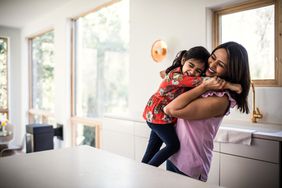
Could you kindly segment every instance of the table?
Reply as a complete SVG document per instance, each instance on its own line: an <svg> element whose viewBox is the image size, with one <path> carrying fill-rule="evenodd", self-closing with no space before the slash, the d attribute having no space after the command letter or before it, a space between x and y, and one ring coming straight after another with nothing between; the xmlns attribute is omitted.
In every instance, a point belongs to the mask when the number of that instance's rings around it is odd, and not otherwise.
<svg viewBox="0 0 282 188"><path fill-rule="evenodd" d="M1 134L0 138L0 144L8 144L13 138L13 137L12 133L9 134L5 136L2 136Z"/></svg>
<svg viewBox="0 0 282 188"><path fill-rule="evenodd" d="M179 188L183 187L202 188L215 188L219 186L212 185L181 175L148 165L105 151L88 146L77 146L75 147L45 151L26 154L9 157L0 158L0 187L11 188L28 188L52 188L56 187L76 188L80 187L83 188L94 187L103 188L107 187L112 188L116 187L129 188L134 188L138 187L143 188L175 187Z"/></svg>
<svg viewBox="0 0 282 188"><path fill-rule="evenodd" d="M5 127L6 133L5 137L3 134L0 134L0 144L6 144L13 139L13 133L12 135L13 131L13 125L12 125L8 123Z"/></svg>
<svg viewBox="0 0 282 188"><path fill-rule="evenodd" d="M0 152L4 149L8 147L9 142L13 139L12 128L12 126L10 125L8 125L4 128L6 128L7 134L8 135L2 136L4 135L0 134Z"/></svg>

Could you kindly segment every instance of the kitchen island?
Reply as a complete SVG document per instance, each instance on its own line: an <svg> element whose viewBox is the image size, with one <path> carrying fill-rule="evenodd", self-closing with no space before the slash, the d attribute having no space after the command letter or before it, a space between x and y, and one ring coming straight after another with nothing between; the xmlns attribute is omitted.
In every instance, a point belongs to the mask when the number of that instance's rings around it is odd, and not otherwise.
<svg viewBox="0 0 282 188"><path fill-rule="evenodd" d="M130 188L141 187L139 188L173 187L182 188L180 187L203 188L216 188L217 186L206 183L184 176L138 162L128 158L124 157L105 151L88 146L78 146L75 147L53 150L39 152L8 157L0 158L0 186L7 188L38 188L52 188L56 187L77 188L99 187L103 188L107 187L111 188L116 187L126 187Z"/></svg>

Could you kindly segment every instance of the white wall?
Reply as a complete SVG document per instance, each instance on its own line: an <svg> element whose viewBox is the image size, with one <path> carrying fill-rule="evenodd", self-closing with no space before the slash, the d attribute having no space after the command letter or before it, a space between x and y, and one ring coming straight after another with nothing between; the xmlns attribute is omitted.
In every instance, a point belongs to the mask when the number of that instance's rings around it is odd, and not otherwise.
<svg viewBox="0 0 282 188"><path fill-rule="evenodd" d="M18 136L21 128L21 118L20 120L21 114L21 103L20 99L21 87L20 81L21 69L21 55L20 42L21 34L20 29L6 27L0 26L0 36L3 37L7 37L8 39L8 51L9 55L8 64L8 71L9 81L8 85L9 101L9 119L11 124L15 126L15 130L14 133L17 140L14 141L19 142L20 142L21 138Z"/></svg>
<svg viewBox="0 0 282 188"><path fill-rule="evenodd" d="M149 98L156 90L161 80L159 74L160 71L171 65L171 63L177 52L184 49L188 49L193 46L200 45L206 46L206 10L204 1L189 1L185 0L169 1L165 1L157 0L153 1L147 0L133 0L130 7L130 80L129 99L131 112L142 114L144 106ZM150 52L153 42L158 39L162 39L168 44L168 54L166 59L160 63L156 63L152 60Z"/></svg>
<svg viewBox="0 0 282 188"><path fill-rule="evenodd" d="M232 1L207 1L203 0L199 1L186 0L168 1L157 0L153 1L147 0L132 0L130 18L131 20L130 43L130 106L131 112L141 114L148 99L157 88L160 81L158 73L170 64L175 55L179 50L186 49L196 45L203 45L210 49L210 19L205 16L210 14L207 8L215 7ZM256 106L259 107L265 117L259 122L269 123L282 124L282 118L280 109L282 105L282 100L281 96L282 92L282 87L265 87L263 88L256 88ZM153 42L160 38L167 42L168 48L168 56L165 61L158 64L154 62L150 56L150 49ZM231 115L227 116L226 119L250 122L250 115L242 114L237 110L232 110ZM252 104L250 92L249 100L250 110Z"/></svg>
<svg viewBox="0 0 282 188"><path fill-rule="evenodd" d="M178 51L184 49L197 45L207 46L210 51L210 24L207 17L208 12L207 8L217 6L223 3L230 2L230 0L217 0L215 1L203 0L196 1L192 0L133 0L130 3L130 79L129 92L130 112L136 116L141 116L144 106L152 92L156 90L160 81L159 72L169 66ZM21 92L11 97L22 101L21 114L18 120L23 127L27 122L28 96L28 79L27 44L26 37L30 36L47 28L51 27L55 29L55 94L56 98L55 103L55 114L57 122L61 123L65 125L65 130L68 129L67 125L70 115L70 51L69 47L70 41L70 23L69 19L76 16L93 9L97 6L107 2L107 0L73 0L64 7L53 12L49 15L43 18L37 19L32 23L23 28L21 41L22 45L22 51L21 66L15 66L13 71L18 71L17 76L22 76L15 78L21 87ZM282 124L282 117L279 107L282 107L282 97L281 99L282 88L257 88L257 104L264 115L264 119L261 121ZM164 61L158 64L151 59L150 52L151 46L156 39L162 39L168 43L168 56ZM247 122L251 121L249 115L243 115L235 111L227 119L243 120ZM69 134L64 135L69 139Z"/></svg>

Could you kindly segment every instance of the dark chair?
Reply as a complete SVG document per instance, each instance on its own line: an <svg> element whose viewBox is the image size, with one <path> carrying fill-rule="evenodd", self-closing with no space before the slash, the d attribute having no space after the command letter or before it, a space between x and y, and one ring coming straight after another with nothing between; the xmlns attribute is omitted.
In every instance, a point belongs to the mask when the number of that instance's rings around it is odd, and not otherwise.
<svg viewBox="0 0 282 188"><path fill-rule="evenodd" d="M22 140L22 141L21 145L11 145L7 146L6 144L6 147L0 150L0 157L12 156L13 155L23 154L25 153L24 149L25 141L25 135Z"/></svg>

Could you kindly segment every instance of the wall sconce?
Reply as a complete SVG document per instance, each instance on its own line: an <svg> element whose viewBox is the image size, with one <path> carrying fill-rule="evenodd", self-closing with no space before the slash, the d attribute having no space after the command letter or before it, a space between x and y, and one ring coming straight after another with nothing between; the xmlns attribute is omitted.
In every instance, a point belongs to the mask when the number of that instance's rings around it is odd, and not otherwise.
<svg viewBox="0 0 282 188"><path fill-rule="evenodd" d="M153 44L151 50L151 55L154 61L158 63L165 59L167 52L167 47L166 43L162 40L156 40Z"/></svg>

